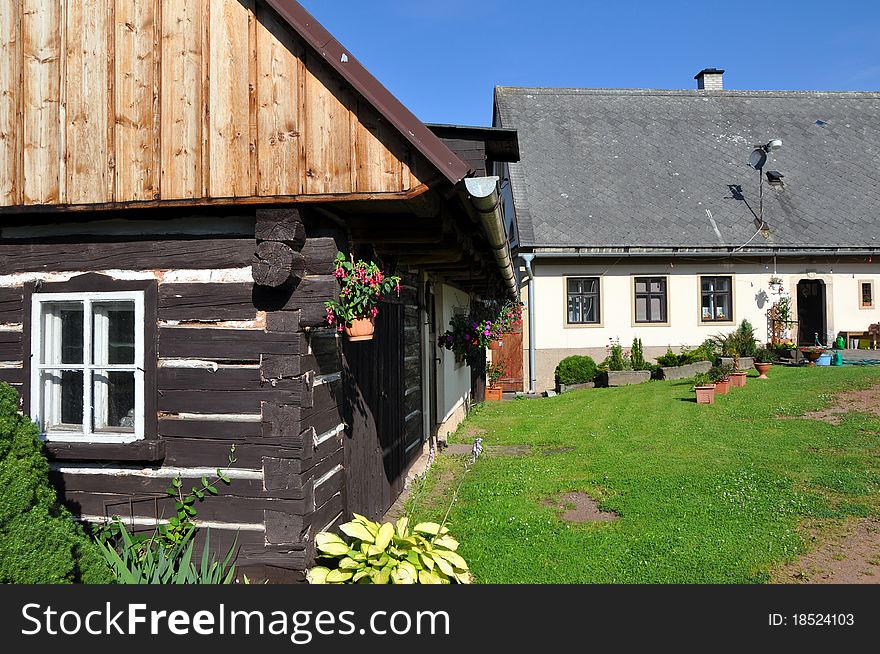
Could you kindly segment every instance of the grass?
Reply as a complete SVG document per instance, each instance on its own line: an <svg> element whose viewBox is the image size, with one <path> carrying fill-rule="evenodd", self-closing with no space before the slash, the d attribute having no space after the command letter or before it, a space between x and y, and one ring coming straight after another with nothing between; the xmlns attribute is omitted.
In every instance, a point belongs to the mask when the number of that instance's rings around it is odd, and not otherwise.
<svg viewBox="0 0 880 654"><path fill-rule="evenodd" d="M880 516L880 418L866 414L847 414L839 426L802 417L805 412L828 406L836 393L880 384L880 368L776 368L767 382L751 378L746 387L716 399L716 405L696 405L689 382L654 382L638 386L577 391L553 398L479 405L451 440L471 443L475 434L483 436L485 445L530 445L530 457L482 456L464 476L464 457L440 456L411 507L418 519L441 520L459 483L462 487L450 513L450 526L479 583L757 583L768 581L773 567L805 550L799 525L809 520L833 524L854 516ZM600 509L617 512L621 519L610 523L574 524L561 521L556 510L541 501L569 491L584 491L600 502Z"/></svg>

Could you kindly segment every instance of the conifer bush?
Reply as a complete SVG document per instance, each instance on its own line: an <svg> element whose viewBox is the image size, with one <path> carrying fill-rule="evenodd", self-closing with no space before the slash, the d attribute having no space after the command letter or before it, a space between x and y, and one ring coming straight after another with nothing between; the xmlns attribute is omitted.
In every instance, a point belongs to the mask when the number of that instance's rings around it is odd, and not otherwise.
<svg viewBox="0 0 880 654"><path fill-rule="evenodd" d="M0 583L42 584L65 583L111 583L112 575L96 545L73 519L69 511L58 503L56 492L49 482L47 461L43 453L37 426L18 412L18 393L8 384L0 383Z"/></svg>

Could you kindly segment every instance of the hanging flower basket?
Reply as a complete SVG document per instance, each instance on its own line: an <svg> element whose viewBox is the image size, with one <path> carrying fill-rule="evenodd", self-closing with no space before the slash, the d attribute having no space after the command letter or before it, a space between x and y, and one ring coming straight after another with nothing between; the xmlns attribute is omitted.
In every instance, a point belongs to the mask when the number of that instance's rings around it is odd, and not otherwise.
<svg viewBox="0 0 880 654"><path fill-rule="evenodd" d="M355 318L350 326L345 326L344 330L346 335L350 341L359 341L372 340L375 328L375 318L370 317L364 318Z"/></svg>
<svg viewBox="0 0 880 654"><path fill-rule="evenodd" d="M400 293L400 276L386 276L376 263L348 258L341 252L337 254L335 276L342 283L338 299L325 302L326 320L329 325L335 326L338 332L345 332L350 341L365 341L373 338L376 317L379 311L378 306L392 291Z"/></svg>
<svg viewBox="0 0 880 654"><path fill-rule="evenodd" d="M774 276L769 280L769 286L771 290L774 294L778 294L782 292L782 284L783 282L781 278Z"/></svg>
<svg viewBox="0 0 880 654"><path fill-rule="evenodd" d="M515 325L521 323L523 306L521 302L511 300L499 306L497 303L489 303L485 306L473 307L468 315L457 314L449 321L450 329L438 337L438 347L453 351L457 361L464 362L473 367L485 356L484 350L489 348L493 342L500 341L503 335L512 331Z"/></svg>

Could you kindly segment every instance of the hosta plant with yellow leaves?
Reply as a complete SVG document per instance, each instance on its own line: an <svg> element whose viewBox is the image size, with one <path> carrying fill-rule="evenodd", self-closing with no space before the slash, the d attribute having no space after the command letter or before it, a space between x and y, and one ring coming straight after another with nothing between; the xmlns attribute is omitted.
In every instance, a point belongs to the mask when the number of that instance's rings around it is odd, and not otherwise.
<svg viewBox="0 0 880 654"><path fill-rule="evenodd" d="M445 526L430 522L419 523L410 529L407 516L394 523L388 522L381 525L355 513L354 520L340 526L340 530L349 538L348 542L336 534L323 532L316 535L315 542L320 564L308 571L307 580L313 584L435 584L470 583L471 577L467 563L456 551L460 544L450 536Z"/></svg>

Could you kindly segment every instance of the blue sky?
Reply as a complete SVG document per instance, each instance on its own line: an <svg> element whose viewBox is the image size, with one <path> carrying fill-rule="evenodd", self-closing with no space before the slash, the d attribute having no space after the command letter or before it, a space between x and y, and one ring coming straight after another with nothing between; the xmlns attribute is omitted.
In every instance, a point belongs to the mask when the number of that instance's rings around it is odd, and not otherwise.
<svg viewBox="0 0 880 654"><path fill-rule="evenodd" d="M495 85L562 87L660 88L694 88L693 76L704 67L724 68L726 89L880 90L880 0L727 0L684 1L642 0L300 0L302 4L411 110L424 121L484 125L491 123L492 90Z"/></svg>

